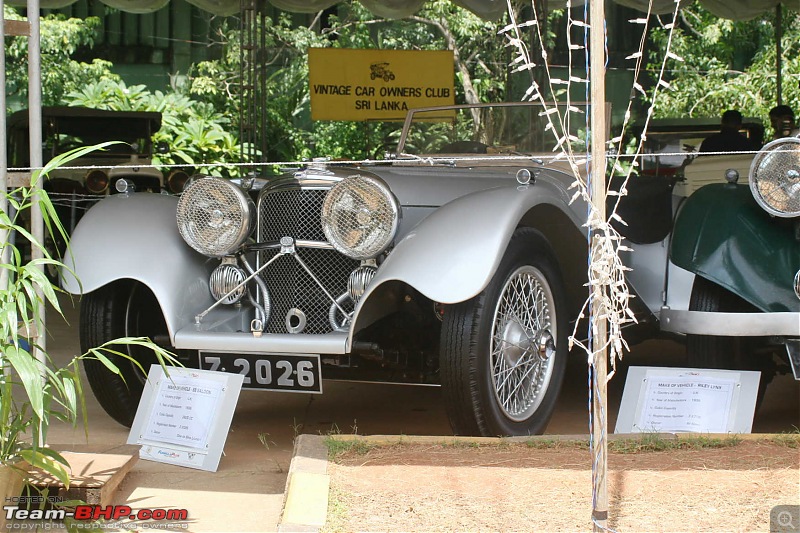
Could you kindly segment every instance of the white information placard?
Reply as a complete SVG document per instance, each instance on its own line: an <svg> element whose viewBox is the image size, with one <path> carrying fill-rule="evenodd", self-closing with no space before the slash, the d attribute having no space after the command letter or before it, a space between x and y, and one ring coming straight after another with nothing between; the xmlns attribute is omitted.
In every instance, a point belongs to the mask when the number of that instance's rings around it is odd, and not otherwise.
<svg viewBox="0 0 800 533"><path fill-rule="evenodd" d="M653 432L658 433L689 432L706 433L747 433L751 431L760 376L760 372L675 368L645 367L629 367L615 433Z"/></svg>
<svg viewBox="0 0 800 533"><path fill-rule="evenodd" d="M208 444L208 438L218 401L226 384L219 381L196 378L185 375L175 375L168 379L161 379L155 393L155 400L143 434L144 438L150 440L181 445L205 451Z"/></svg>
<svg viewBox="0 0 800 533"><path fill-rule="evenodd" d="M729 412L736 385L735 379L717 379L709 377L689 376L669 376L653 375L646 379L644 405L634 426L645 431L660 432L698 432L725 433L727 428L727 419L721 414Z"/></svg>
<svg viewBox="0 0 800 533"><path fill-rule="evenodd" d="M216 471L242 385L243 377L237 374L180 368L170 368L168 377L159 365L152 365L127 443L141 445L140 458L206 470Z"/></svg>

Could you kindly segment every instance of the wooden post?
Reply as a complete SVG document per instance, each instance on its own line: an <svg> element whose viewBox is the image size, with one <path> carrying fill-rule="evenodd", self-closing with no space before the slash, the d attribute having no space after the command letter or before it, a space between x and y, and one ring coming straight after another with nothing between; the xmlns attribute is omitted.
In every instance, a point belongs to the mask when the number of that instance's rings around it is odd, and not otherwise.
<svg viewBox="0 0 800 533"><path fill-rule="evenodd" d="M591 306L593 334L591 345L593 351L592 378L593 500L592 518L594 531L606 530L608 517L607 472L607 403L606 390L607 368L607 352L605 348L607 336L607 327L602 302L593 296ZM592 210L601 221L606 219L605 206L606 129L605 64L605 20L603 0L590 0L590 41L589 45L590 63L591 133L591 156L590 191ZM597 235L591 238L591 262L595 262L602 251L597 244ZM591 288L593 292L599 289Z"/></svg>

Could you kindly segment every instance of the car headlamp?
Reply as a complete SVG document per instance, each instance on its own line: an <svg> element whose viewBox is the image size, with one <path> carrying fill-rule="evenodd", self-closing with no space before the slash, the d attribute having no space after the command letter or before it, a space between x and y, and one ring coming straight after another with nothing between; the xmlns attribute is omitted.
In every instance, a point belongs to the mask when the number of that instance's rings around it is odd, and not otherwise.
<svg viewBox="0 0 800 533"><path fill-rule="evenodd" d="M247 239L254 225L255 209L252 200L236 185L225 179L207 176L191 181L179 199L177 209L177 222L180 233L184 239L192 248L205 255L219 257L231 254Z"/></svg>
<svg viewBox="0 0 800 533"><path fill-rule="evenodd" d="M757 203L766 211L774 216L787 218L800 216L800 140L794 136L773 141L764 146L760 152L756 155L750 167L749 180L751 191Z"/></svg>
<svg viewBox="0 0 800 533"><path fill-rule="evenodd" d="M400 215L400 210L396 199L384 182L374 177L355 175L346 178L332 187L325 198L321 213L322 228L326 237L336 250L353 259L362 260L374 258L382 252L391 244L396 232Z"/></svg>
<svg viewBox="0 0 800 533"><path fill-rule="evenodd" d="M109 186L109 176L105 171L98 169L93 169L86 174L85 181L85 186L88 191L93 194L102 194L106 192Z"/></svg>
<svg viewBox="0 0 800 533"><path fill-rule="evenodd" d="M181 170L176 170L169 174L167 181L168 190L174 194L180 194L185 188L190 178L188 174Z"/></svg>

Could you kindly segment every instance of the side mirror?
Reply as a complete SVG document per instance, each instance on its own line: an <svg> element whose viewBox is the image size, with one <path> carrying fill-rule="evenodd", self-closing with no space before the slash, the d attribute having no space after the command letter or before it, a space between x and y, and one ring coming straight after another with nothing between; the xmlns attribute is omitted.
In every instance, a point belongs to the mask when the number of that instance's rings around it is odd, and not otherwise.
<svg viewBox="0 0 800 533"><path fill-rule="evenodd" d="M156 152L160 154L165 154L169 153L170 149L169 144L165 141L160 141L156 143Z"/></svg>

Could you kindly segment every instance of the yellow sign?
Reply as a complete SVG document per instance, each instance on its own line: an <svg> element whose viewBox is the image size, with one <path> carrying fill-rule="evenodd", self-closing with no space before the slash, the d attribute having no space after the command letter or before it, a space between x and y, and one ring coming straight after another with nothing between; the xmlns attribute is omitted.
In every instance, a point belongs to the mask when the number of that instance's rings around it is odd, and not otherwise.
<svg viewBox="0 0 800 533"><path fill-rule="evenodd" d="M309 78L312 120L348 120L352 121L381 120L403 120L408 110L413 108L454 104L454 60L452 51L412 51L359 49L310 48L309 53Z"/></svg>

